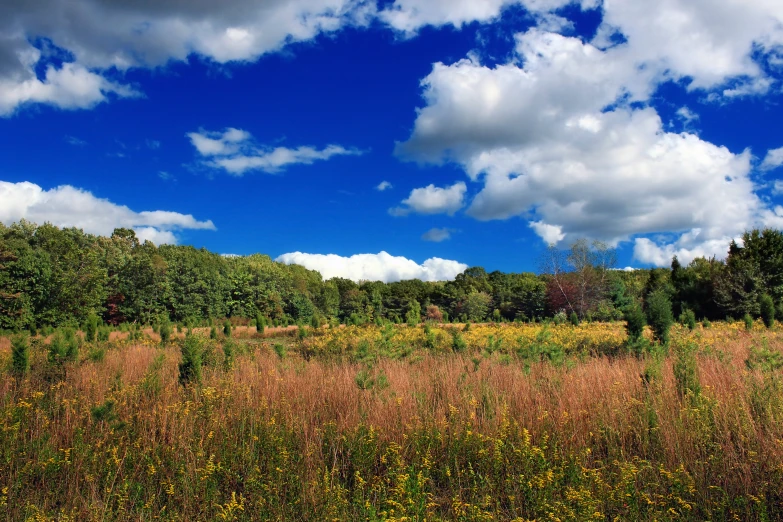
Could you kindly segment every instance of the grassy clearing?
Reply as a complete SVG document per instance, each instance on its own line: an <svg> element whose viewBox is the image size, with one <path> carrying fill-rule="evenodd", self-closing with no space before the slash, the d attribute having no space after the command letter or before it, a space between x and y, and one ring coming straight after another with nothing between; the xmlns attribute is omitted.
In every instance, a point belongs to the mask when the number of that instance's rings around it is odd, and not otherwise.
<svg viewBox="0 0 783 522"><path fill-rule="evenodd" d="M231 364L225 364L224 339L209 340L203 331L201 384L178 385L181 334L162 347L150 331L141 342L121 339L81 346L78 360L52 369L44 340L33 341L30 373L20 380L5 373L0 383L0 520L775 520L783 518L783 341L780 331L715 323L710 329L675 329L669 352L657 349L638 357L624 353L622 324L585 324L578 326L505 325L462 328L358 327L258 336L249 330L232 332ZM0 341L0 368L10 365L10 342Z"/></svg>

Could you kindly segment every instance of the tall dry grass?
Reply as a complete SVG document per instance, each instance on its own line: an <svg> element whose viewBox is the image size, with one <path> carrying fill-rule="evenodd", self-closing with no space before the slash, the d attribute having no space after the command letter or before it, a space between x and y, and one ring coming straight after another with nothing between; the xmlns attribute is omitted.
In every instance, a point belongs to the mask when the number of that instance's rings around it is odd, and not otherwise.
<svg viewBox="0 0 783 522"><path fill-rule="evenodd" d="M765 345L769 353L783 353L779 332L704 331L697 360L702 394L680 397L672 368L675 357L575 357L558 366L544 361L524 365L501 353L430 354L423 351L401 360L379 358L371 363L318 357L305 361L295 354L282 358L271 348L275 340L244 341L233 369L221 368L219 345L214 365L205 370L202 385L184 388L177 384L178 345L161 348L146 344L107 346L104 358L67 366L62 381L35 371L45 365L42 347L34 351L33 374L21 383L5 376L0 383L0 492L0 514L7 520L41 519L102 520L318 520L327 519L447 520L566 519L699 519L710 518L775 519L781 516L779 488L783 486L783 405L776 371L745 367L752 350ZM358 386L360 374L374 379L374 386ZM0 364L8 358L8 347L0 347Z"/></svg>

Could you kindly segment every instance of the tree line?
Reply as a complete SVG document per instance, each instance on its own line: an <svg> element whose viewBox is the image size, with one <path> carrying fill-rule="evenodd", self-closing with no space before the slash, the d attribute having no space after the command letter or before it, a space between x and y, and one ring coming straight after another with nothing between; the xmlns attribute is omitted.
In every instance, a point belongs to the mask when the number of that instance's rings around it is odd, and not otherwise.
<svg viewBox="0 0 783 522"><path fill-rule="evenodd" d="M318 272L276 262L266 255L227 257L195 247L141 243L131 229L116 229L110 237L87 234L76 228L61 228L22 221L8 226L0 224L0 329L17 330L50 326L81 326L95 314L108 324L134 323L149 324L163 320L195 324L209 318L251 319L271 324L321 324L327 322L357 324L384 321L417 323L423 319L442 321L532 321L553 317L557 320L620 320L630 306L645 307L653 294L668 297L675 317L689 315L706 320L759 316L771 306L783 317L783 234L776 230L753 230L744 234L741 242L731 242L726 260L698 258L683 267L675 256L670 269L616 271L614 250L603 244L578 241L567 251L549 250L541 264L541 274L491 272L472 266L449 282L402 281L391 283L367 281L358 283L341 277L324 280Z"/></svg>

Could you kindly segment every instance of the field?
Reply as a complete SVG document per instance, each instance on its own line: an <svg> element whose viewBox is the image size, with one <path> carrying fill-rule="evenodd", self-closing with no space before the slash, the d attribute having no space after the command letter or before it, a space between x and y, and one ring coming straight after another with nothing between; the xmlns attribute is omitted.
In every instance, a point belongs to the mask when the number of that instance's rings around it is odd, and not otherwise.
<svg viewBox="0 0 783 522"><path fill-rule="evenodd" d="M30 372L20 379L11 376L10 339L0 339L0 520L112 521L117 520L465 520L783 520L783 330L724 323L675 329L669 347L627 354L623 323L591 323L577 326L532 324L354 327L317 330L276 330L259 336L252 327L236 329L230 338L209 339L209 330L195 331L204 372L183 386L179 381L183 332L164 343L149 329L140 340L116 331L107 342L82 343L74 360L56 365L47 359L47 338L32 339Z"/></svg>

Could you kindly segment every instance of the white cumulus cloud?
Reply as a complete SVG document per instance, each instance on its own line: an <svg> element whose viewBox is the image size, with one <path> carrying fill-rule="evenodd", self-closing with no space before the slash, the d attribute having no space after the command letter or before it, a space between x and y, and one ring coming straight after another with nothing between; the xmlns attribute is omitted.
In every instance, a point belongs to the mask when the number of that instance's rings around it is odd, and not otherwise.
<svg viewBox="0 0 783 522"><path fill-rule="evenodd" d="M547 243L569 242L582 237L605 240L613 244L635 240L638 236L668 234L669 239L636 242L635 254L638 261L665 265L664 258L675 251L684 260L700 254L724 257L728 240L741 234L745 229L774 222L778 217L758 196L751 177L752 157L749 151L732 151L704 140L695 134L666 132L658 112L646 103L666 76L660 67L645 67L630 43L605 49L573 38L534 29L517 36L516 57L508 63L488 68L473 57L449 65L437 64L422 82L425 107L418 109L411 137L396 148L401 157L439 164L447 160L461 165L470 179L483 187L468 205L467 214L481 220L521 217ZM719 81L703 77L699 86Z"/></svg>
<svg viewBox="0 0 783 522"><path fill-rule="evenodd" d="M0 73L0 117L12 115L21 106L34 103L51 105L63 109L88 109L108 100L108 96L123 97L134 97L140 95L132 87L113 82L77 64L65 62L60 69L49 66L43 78L39 79L33 72L34 63L27 62L24 79L3 77Z"/></svg>
<svg viewBox="0 0 783 522"><path fill-rule="evenodd" d="M452 215L464 206L464 197L467 190L467 185L463 182L458 182L451 186L443 188L437 187L432 184L425 187L412 190L408 198L402 201L402 206L396 207L389 210L390 214L397 216L403 216L411 213L430 214L444 214Z"/></svg>
<svg viewBox="0 0 783 522"><path fill-rule="evenodd" d="M202 162L206 166L224 171L236 176L241 176L247 172L256 170L268 173L276 173L282 171L285 167L296 164L311 164L317 161L327 160L334 156L347 155L361 155L361 151L336 145L329 145L320 150L309 146L302 146L295 148L258 146L254 144L251 134L241 129L229 128L222 132L201 131L188 133L187 136L200 155L204 158Z"/></svg>
<svg viewBox="0 0 783 522"><path fill-rule="evenodd" d="M468 268L466 264L435 257L426 260L421 264L401 256L393 256L383 251L377 254L358 254L347 257L331 254L313 254L298 252L283 254L275 260L287 264L296 264L321 273L324 279L339 277L359 281L374 281L393 282L412 279L419 279L425 281L436 281L451 280Z"/></svg>
<svg viewBox="0 0 783 522"><path fill-rule="evenodd" d="M766 155L762 163L760 168L763 170L772 170L777 168L783 165L783 147L780 148L769 150Z"/></svg>
<svg viewBox="0 0 783 522"><path fill-rule="evenodd" d="M8 224L24 219L40 224L47 222L60 227L74 227L83 229L87 233L109 236L116 227L133 228L140 240L149 240L157 244L167 243L174 244L178 241L174 232L181 230L216 230L211 220L200 221L190 215L167 211L148 211L136 212L125 206L116 204L106 199L99 198L87 191L66 185L46 190L36 184L28 182L15 183L0 181L0 222Z"/></svg>
<svg viewBox="0 0 783 522"><path fill-rule="evenodd" d="M382 181L379 185L376 186L376 190L380 191L384 191L393 188L393 186L390 182L386 181Z"/></svg>
<svg viewBox="0 0 783 522"><path fill-rule="evenodd" d="M184 61L192 54L217 63L254 61L266 53L278 51L291 42L311 40L320 34L334 32L346 26L365 26L376 11L375 3L364 0L235 0L230 2L165 0L151 2L135 0L118 0L99 2L92 0L26 0L0 2L0 116L12 114L16 108L26 103L45 103L64 108L88 108L103 101L110 92L123 96L132 94L128 87L116 84L106 79L108 70L125 71L132 68L164 66L172 61ZM71 58L61 69L50 69L43 80L36 79L35 67L44 56L30 43L41 36L52 43L46 46L66 49Z"/></svg>

